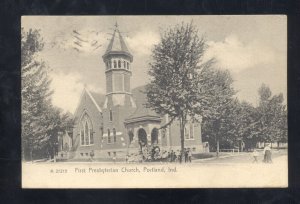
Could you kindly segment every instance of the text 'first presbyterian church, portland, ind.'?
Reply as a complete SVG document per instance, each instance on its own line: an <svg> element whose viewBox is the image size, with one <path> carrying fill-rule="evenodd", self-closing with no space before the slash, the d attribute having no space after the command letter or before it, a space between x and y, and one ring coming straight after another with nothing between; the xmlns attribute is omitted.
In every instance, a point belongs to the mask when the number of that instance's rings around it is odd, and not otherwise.
<svg viewBox="0 0 300 204"><path fill-rule="evenodd" d="M158 129L169 121L167 115L160 115L145 106L147 99L145 93L145 86L139 87L131 90L130 83L133 70L131 64L133 61L133 56L129 51L121 34L117 26L116 26L113 34L106 51L102 57L105 66L106 84L106 95L91 92L85 88L81 96L80 101L75 113L75 124L73 130L65 134L59 140L59 152L69 152L66 154L68 159L89 159L92 151L95 158L125 158L127 154L136 154L145 149L151 149L151 147L158 146L160 150L175 151L180 150L180 136L179 123L175 121L170 126L165 129ZM194 153L204 152L201 135L201 124L190 121L185 128L185 147L190 149Z"/></svg>

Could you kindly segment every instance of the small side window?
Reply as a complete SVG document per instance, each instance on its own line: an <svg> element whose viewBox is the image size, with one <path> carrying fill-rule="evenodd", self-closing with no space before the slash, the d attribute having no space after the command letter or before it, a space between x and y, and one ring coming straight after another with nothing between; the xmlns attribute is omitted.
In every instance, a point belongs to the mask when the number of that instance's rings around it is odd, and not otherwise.
<svg viewBox="0 0 300 204"><path fill-rule="evenodd" d="M113 121L113 114L111 109L110 108L109 115L109 120L112 121Z"/></svg>
<svg viewBox="0 0 300 204"><path fill-rule="evenodd" d="M110 130L109 128L108 130L108 138L107 143L111 143Z"/></svg>
<svg viewBox="0 0 300 204"><path fill-rule="evenodd" d="M114 142L115 144L117 139L116 136L116 130L117 129L113 128L113 134Z"/></svg>
<svg viewBox="0 0 300 204"><path fill-rule="evenodd" d="M121 68L121 62L122 61L118 60L118 68Z"/></svg>

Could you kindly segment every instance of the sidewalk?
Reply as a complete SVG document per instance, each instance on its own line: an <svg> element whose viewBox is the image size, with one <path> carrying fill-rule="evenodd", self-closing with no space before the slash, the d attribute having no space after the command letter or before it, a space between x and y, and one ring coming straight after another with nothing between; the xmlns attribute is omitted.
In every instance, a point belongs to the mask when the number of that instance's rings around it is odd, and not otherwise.
<svg viewBox="0 0 300 204"><path fill-rule="evenodd" d="M230 154L217 157L215 156L210 158L200 159L194 159L191 161L198 163L202 161L206 161L215 160L226 158L241 156L249 154L246 152L240 152L238 153Z"/></svg>

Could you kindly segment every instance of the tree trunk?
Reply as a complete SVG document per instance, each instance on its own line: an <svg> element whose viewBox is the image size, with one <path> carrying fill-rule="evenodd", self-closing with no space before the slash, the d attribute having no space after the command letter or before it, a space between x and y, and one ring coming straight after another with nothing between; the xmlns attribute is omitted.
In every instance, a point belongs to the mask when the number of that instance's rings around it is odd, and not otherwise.
<svg viewBox="0 0 300 204"><path fill-rule="evenodd" d="M219 156L219 139L217 137L217 148L216 155L218 159Z"/></svg>
<svg viewBox="0 0 300 204"><path fill-rule="evenodd" d="M218 119L214 121L213 126L213 127L216 131L216 136L215 134L216 140L216 144L217 142L216 146L217 144L216 156L219 157L219 142L220 128L220 120Z"/></svg>
<svg viewBox="0 0 300 204"><path fill-rule="evenodd" d="M30 149L30 161L33 162L33 149Z"/></svg>
<svg viewBox="0 0 300 204"><path fill-rule="evenodd" d="M182 160L184 155L184 129L185 125L184 120L185 119L181 118L180 123L180 131L181 145L181 153L180 164Z"/></svg>
<svg viewBox="0 0 300 204"><path fill-rule="evenodd" d="M56 153L55 148L54 146L52 151L53 155L53 161L56 162Z"/></svg>

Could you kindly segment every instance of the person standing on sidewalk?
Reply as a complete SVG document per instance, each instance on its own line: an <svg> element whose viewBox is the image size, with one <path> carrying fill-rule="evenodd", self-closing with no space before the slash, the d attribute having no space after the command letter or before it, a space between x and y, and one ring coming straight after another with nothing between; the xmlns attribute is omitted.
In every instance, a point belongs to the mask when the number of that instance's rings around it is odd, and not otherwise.
<svg viewBox="0 0 300 204"><path fill-rule="evenodd" d="M95 156L94 151L93 149L90 153L90 161L94 161L94 154Z"/></svg>
<svg viewBox="0 0 300 204"><path fill-rule="evenodd" d="M113 157L113 163L116 163L116 154L114 154Z"/></svg>
<svg viewBox="0 0 300 204"><path fill-rule="evenodd" d="M267 144L264 149L264 162L267 163L272 163L271 154L271 149L269 145L270 144Z"/></svg>
<svg viewBox="0 0 300 204"><path fill-rule="evenodd" d="M190 149L188 152L188 160L191 164L192 158L192 154Z"/></svg>
<svg viewBox="0 0 300 204"><path fill-rule="evenodd" d="M186 164L188 161L188 150L186 149L184 149L184 160Z"/></svg>
<svg viewBox="0 0 300 204"><path fill-rule="evenodd" d="M174 156L175 154L173 150L171 150L170 157L170 161L171 163L174 162Z"/></svg>
<svg viewBox="0 0 300 204"><path fill-rule="evenodd" d="M257 159L259 155L258 151L255 149L254 148L253 155L253 159L254 157L253 163L258 163L258 160Z"/></svg>

